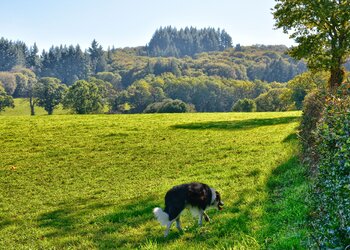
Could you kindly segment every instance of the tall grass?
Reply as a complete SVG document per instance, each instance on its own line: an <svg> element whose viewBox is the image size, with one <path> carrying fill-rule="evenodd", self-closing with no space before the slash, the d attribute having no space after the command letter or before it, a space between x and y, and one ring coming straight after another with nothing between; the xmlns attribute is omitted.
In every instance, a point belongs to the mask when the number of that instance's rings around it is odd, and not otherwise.
<svg viewBox="0 0 350 250"><path fill-rule="evenodd" d="M281 113L219 113L128 115L100 115L18 116L0 116L0 249L126 249L130 248L153 249L252 249L267 248L271 249L304 248L307 237L305 226L306 207L305 200L307 183L303 168L296 159L297 142L295 134L299 119L299 112ZM174 185L192 181L200 181L206 183L220 191L225 204L224 211L208 211L212 221L198 228L194 219L186 211L182 217L184 232L180 233L173 227L168 238L163 239L163 229L152 216L152 209L156 206L163 206L164 193Z"/></svg>

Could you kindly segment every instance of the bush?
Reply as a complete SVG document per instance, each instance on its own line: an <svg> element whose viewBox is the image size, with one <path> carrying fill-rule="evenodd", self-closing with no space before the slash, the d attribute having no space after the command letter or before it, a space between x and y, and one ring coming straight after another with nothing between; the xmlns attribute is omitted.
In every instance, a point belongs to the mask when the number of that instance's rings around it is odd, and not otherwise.
<svg viewBox="0 0 350 250"><path fill-rule="evenodd" d="M323 249L336 248L344 249L350 245L350 98L331 98L327 100L325 112L317 127L316 132L316 147L319 160L317 167L317 174L314 181L313 192L313 198L314 212L312 220L312 225L314 229L314 237L316 240L319 248Z"/></svg>
<svg viewBox="0 0 350 250"><path fill-rule="evenodd" d="M256 110L256 104L254 100L245 98L239 100L233 105L232 110L232 111L237 112L255 112Z"/></svg>
<svg viewBox="0 0 350 250"><path fill-rule="evenodd" d="M307 95L303 103L303 112L302 117L301 124L299 128L299 135L301 143L302 149L302 157L303 161L311 165L311 170L314 171L315 166L317 162L317 154L315 151L315 142L316 140L314 132L316 128L317 123L320 119L322 115L322 112L324 108L325 99L325 95L319 91L314 91Z"/></svg>
<svg viewBox="0 0 350 250"><path fill-rule="evenodd" d="M175 100L170 99L166 99L161 102L151 103L153 104L148 105L144 111L144 113L180 113L195 112L193 105L187 104L186 103L182 101L177 99Z"/></svg>
<svg viewBox="0 0 350 250"><path fill-rule="evenodd" d="M292 109L293 109L293 102L291 98L291 90L290 90L286 88L277 88L269 90L267 93L264 93L257 97L255 100L257 108L257 111L261 112L286 111Z"/></svg>
<svg viewBox="0 0 350 250"><path fill-rule="evenodd" d="M0 83L0 112L4 110L8 107L13 108L14 106L14 102L12 96L8 95L7 94L4 89Z"/></svg>

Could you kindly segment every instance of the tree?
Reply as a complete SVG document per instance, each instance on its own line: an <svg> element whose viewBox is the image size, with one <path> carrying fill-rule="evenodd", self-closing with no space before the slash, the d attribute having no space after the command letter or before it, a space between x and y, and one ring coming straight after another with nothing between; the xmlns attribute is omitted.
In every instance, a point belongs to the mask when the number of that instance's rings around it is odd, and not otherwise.
<svg viewBox="0 0 350 250"><path fill-rule="evenodd" d="M16 77L16 81L21 84L17 84L21 87L21 90L15 92L19 92L21 97L22 96L29 98L30 109L31 111L31 115L35 115L35 95L34 90L37 83L37 79L35 73L31 70L18 67L18 68L13 69Z"/></svg>
<svg viewBox="0 0 350 250"><path fill-rule="evenodd" d="M108 82L112 84L113 88L117 89L121 89L122 88L121 83L122 78L121 77L118 73L106 72L100 72L95 75L95 77L98 79L100 79L104 81Z"/></svg>
<svg viewBox="0 0 350 250"><path fill-rule="evenodd" d="M39 50L35 42L33 46L34 47L30 47L29 52L29 54L27 58L26 57L26 61L27 67L28 67L35 72L37 72L40 68L41 65L40 58L38 55Z"/></svg>
<svg viewBox="0 0 350 250"><path fill-rule="evenodd" d="M12 107L12 108L14 107L14 103L13 98L9 95L7 95L6 91L4 89L1 85L0 83L0 112L4 110L7 107Z"/></svg>
<svg viewBox="0 0 350 250"><path fill-rule="evenodd" d="M112 105L116 96L117 91L115 90L110 82L106 81L93 77L89 77L88 81L96 85L100 94L102 97L102 101L103 105L108 105L111 110Z"/></svg>
<svg viewBox="0 0 350 250"><path fill-rule="evenodd" d="M8 95L12 95L14 93L17 86L15 75L9 72L0 72L0 82L2 86Z"/></svg>
<svg viewBox="0 0 350 250"><path fill-rule="evenodd" d="M232 110L232 111L237 112L255 112L256 110L256 104L254 100L245 98L239 100L233 105Z"/></svg>
<svg viewBox="0 0 350 250"><path fill-rule="evenodd" d="M292 90L292 99L295 103L296 108L300 111L303 107L303 103L306 95L316 88L323 89L325 89L329 75L327 72L319 72L315 74L309 71L297 76L291 80L287 83L287 87Z"/></svg>
<svg viewBox="0 0 350 250"><path fill-rule="evenodd" d="M258 113L259 112L280 111L285 111L289 109L293 104L291 98L291 90L290 90L286 88L274 88L276 89L272 89L266 93L262 94L258 97L255 100L256 105Z"/></svg>
<svg viewBox="0 0 350 250"><path fill-rule="evenodd" d="M164 100L160 102L156 102L149 105L146 108L143 112L146 113L180 113L195 112L195 109L193 105L187 104L184 102L180 100L176 99L177 100L168 99L164 99Z"/></svg>
<svg viewBox="0 0 350 250"><path fill-rule="evenodd" d="M87 79L89 72L89 61L88 54L82 51L79 45L75 46L68 46L70 47L65 46L55 47L51 47L48 52L44 51L41 56L42 60L41 64L42 64L40 75L42 77L54 77L59 78L63 82L68 85L72 84L76 81L80 79Z"/></svg>
<svg viewBox="0 0 350 250"><path fill-rule="evenodd" d="M347 0L324 0L320 1L310 0L276 0L277 4L273 7L273 14L276 21L275 28L282 28L285 33L290 33L290 37L294 39L298 45L294 47L290 50L290 54L297 59L305 58L310 69L319 70L325 70L330 71L329 88L330 92L335 92L337 88L341 85L344 80L344 72L343 65L350 51L350 2Z"/></svg>
<svg viewBox="0 0 350 250"><path fill-rule="evenodd" d="M24 66L26 62L26 58L28 54L28 49L25 43L19 41L15 42L13 42L3 38L0 38L0 71L10 71L14 66L19 65Z"/></svg>
<svg viewBox="0 0 350 250"><path fill-rule="evenodd" d="M56 78L46 77L39 79L37 86L36 84L35 93L37 100L37 105L44 108L48 113L50 115L52 114L54 109L56 108L58 104L60 104L63 98L63 96L67 88L66 85L62 84L60 80Z"/></svg>
<svg viewBox="0 0 350 250"><path fill-rule="evenodd" d="M78 80L69 88L67 93L64 98L63 102L64 108L69 108L78 114L100 113L103 109L103 97L98 86L94 83L83 80Z"/></svg>
<svg viewBox="0 0 350 250"><path fill-rule="evenodd" d="M88 48L88 50L91 62L92 71L94 74L105 71L107 67L106 57L104 52L102 46L98 44L98 42L94 39L91 44L91 47Z"/></svg>

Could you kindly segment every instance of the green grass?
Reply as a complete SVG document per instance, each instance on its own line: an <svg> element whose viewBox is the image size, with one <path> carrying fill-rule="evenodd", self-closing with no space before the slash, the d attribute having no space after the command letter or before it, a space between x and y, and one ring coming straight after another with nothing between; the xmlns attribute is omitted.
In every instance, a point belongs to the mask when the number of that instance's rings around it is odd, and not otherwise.
<svg viewBox="0 0 350 250"><path fill-rule="evenodd" d="M28 99L20 98L15 98L14 101L15 108L6 108L5 112L0 112L0 116L30 116L30 108ZM54 110L54 114L67 114L71 111L67 110L63 110L61 106L59 106ZM43 108L35 106L35 111L36 115L47 115L47 113Z"/></svg>
<svg viewBox="0 0 350 250"><path fill-rule="evenodd" d="M305 203L307 184L305 170L296 159L297 142L295 133L300 113L296 112L280 113L216 113L129 115L98 115L8 116L4 113L0 118L0 249L163 249L304 249L307 238L305 223L307 208ZM152 209L156 206L164 207L164 193L174 185L192 181L206 182L221 192L225 207L223 211L209 210L212 221L198 228L194 219L186 211L182 217L184 232L180 233L173 227L168 238L163 238L164 228L153 218Z"/></svg>

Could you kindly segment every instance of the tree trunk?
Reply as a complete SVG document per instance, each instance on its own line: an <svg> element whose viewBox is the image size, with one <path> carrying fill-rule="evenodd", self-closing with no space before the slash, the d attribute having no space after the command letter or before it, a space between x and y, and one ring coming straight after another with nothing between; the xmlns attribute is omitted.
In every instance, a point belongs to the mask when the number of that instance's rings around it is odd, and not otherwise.
<svg viewBox="0 0 350 250"><path fill-rule="evenodd" d="M29 100L30 105L31 115L34 116L35 115L34 104L33 97L31 96Z"/></svg>
<svg viewBox="0 0 350 250"><path fill-rule="evenodd" d="M338 88L343 82L345 78L345 71L343 67L339 66L337 67L333 67L331 70L331 75L328 83L328 87L331 93L335 94Z"/></svg>

